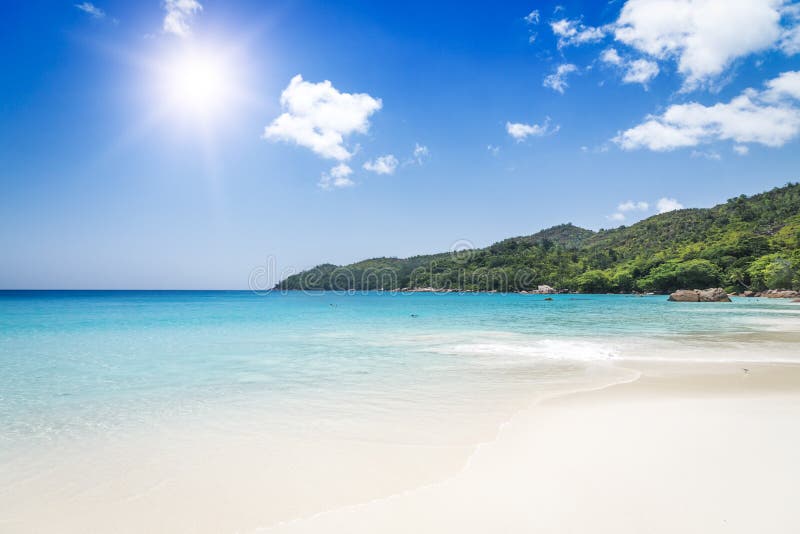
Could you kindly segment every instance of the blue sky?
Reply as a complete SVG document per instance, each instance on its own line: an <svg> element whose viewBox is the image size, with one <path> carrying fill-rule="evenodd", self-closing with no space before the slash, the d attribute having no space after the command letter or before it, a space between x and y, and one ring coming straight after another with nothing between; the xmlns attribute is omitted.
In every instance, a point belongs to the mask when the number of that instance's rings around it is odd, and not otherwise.
<svg viewBox="0 0 800 534"><path fill-rule="evenodd" d="M668 208L710 206L742 193L754 193L800 179L800 28L799 3L774 0L621 0L609 2L370 2L187 0L127 2L98 0L94 2L32 2L8 4L0 24L0 248L0 288L246 288L252 271L274 257L277 272L326 262L343 263L374 256L400 256L443 251L464 240L480 246L568 221L592 229L630 223Z"/></svg>

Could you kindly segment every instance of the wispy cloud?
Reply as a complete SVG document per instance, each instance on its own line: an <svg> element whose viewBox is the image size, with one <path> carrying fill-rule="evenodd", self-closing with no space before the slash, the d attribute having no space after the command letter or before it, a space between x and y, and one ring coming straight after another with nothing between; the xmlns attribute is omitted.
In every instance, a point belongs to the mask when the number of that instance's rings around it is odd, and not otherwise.
<svg viewBox="0 0 800 534"><path fill-rule="evenodd" d="M717 152L713 151L702 151L694 150L690 153L692 158L699 158L706 159L714 161L718 161L722 159L721 155Z"/></svg>
<svg viewBox="0 0 800 534"><path fill-rule="evenodd" d="M608 219L614 221L621 222L627 219L626 213L637 212L647 212L650 208L649 203L644 201L634 201L630 200L620 203L617 207L617 211L605 217Z"/></svg>
<svg viewBox="0 0 800 534"><path fill-rule="evenodd" d="M633 202L635 201L626 201L618 205L617 210L621 212L640 211L647 211L649 208L649 204L644 201Z"/></svg>
<svg viewBox="0 0 800 534"><path fill-rule="evenodd" d="M327 190L335 188L340 188L351 187L356 184L349 177L353 172L352 168L344 163L340 163L332 168L328 173L323 173L318 184L319 187Z"/></svg>
<svg viewBox="0 0 800 534"><path fill-rule="evenodd" d="M74 7L96 19L101 19L106 17L105 11L96 6L90 2L83 2L79 4L75 4Z"/></svg>
<svg viewBox="0 0 800 534"><path fill-rule="evenodd" d="M508 134L518 142L520 142L531 136L536 137L540 137L548 134L555 133L561 128L557 125L551 128L550 123L550 118L546 116L544 123L540 125L538 124L515 123L509 122L506 123L506 130Z"/></svg>
<svg viewBox="0 0 800 534"><path fill-rule="evenodd" d="M394 173L399 163L399 162L395 156L391 154L380 156L371 161L368 161L363 164L363 168L368 171L381 175L390 175Z"/></svg>
<svg viewBox="0 0 800 534"><path fill-rule="evenodd" d="M578 71L577 65L566 63L558 66L555 72L545 77L542 86L550 88L557 92L563 94L568 86L566 79L568 75Z"/></svg>
<svg viewBox="0 0 800 534"><path fill-rule="evenodd" d="M623 83L638 83L647 87L648 83L659 74L660 68L656 62L644 59L630 60L623 58L615 48L608 48L601 53L600 58L603 63L616 67L624 73L622 79Z"/></svg>
<svg viewBox="0 0 800 534"><path fill-rule="evenodd" d="M529 24L533 25L537 25L540 21L540 12L537 10L532 10L529 14L524 17L524 20Z"/></svg>
<svg viewBox="0 0 800 534"><path fill-rule="evenodd" d="M430 152L427 146L421 145L419 143L415 143L415 147L413 151L412 157L413 161L419 165L422 165L426 159L430 156Z"/></svg>
<svg viewBox="0 0 800 534"><path fill-rule="evenodd" d="M195 14L203 10L203 6L196 0L164 0L163 6L166 12L163 22L163 32L175 35L179 37L187 37L191 32L190 23Z"/></svg>
<svg viewBox="0 0 800 534"><path fill-rule="evenodd" d="M550 23L551 28L553 32L558 38L558 47L560 48L597 42L603 40L608 31L605 27L594 27L585 25L579 20L561 19Z"/></svg>

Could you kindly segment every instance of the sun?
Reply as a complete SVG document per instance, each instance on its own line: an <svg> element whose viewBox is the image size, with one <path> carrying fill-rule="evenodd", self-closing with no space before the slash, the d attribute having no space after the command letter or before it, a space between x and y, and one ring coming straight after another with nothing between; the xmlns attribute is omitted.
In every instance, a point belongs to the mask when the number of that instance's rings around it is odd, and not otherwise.
<svg viewBox="0 0 800 534"><path fill-rule="evenodd" d="M204 47L194 46L181 49L169 56L160 65L157 84L164 112L180 119L207 122L223 118L225 113L231 109L237 99L239 76L238 70L233 59L220 52Z"/></svg>

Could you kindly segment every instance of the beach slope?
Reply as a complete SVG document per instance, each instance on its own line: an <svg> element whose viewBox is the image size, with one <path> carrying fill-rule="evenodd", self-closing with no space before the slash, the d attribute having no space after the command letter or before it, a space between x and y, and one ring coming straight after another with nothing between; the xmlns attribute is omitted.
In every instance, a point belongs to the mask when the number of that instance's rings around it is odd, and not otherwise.
<svg viewBox="0 0 800 534"><path fill-rule="evenodd" d="M343 532L419 533L552 532L635 533L791 533L800 532L800 515L796 508L797 486L800 474L797 452L800 448L800 367L763 365L745 368L735 364L703 366L695 365L646 366L640 379L591 392L572 394L545 401L517 415L501 432L496 441L481 446L458 476L395 496L333 511L263 530L278 533Z"/></svg>

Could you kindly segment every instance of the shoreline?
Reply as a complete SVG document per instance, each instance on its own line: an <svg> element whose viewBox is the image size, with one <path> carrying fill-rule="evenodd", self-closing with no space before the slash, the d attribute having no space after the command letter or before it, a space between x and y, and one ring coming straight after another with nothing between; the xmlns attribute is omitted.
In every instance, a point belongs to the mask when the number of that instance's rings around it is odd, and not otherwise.
<svg viewBox="0 0 800 534"><path fill-rule="evenodd" d="M329 477L339 477L351 495L343 503L328 502L338 484L332 479L304 491L298 486L296 517L265 522L272 503L286 498L280 486L263 487L264 475L277 476L276 465L266 472L251 463L270 451L239 440L216 442L187 450L187 457L173 462L203 469L190 475L170 465L141 470L156 461L135 447L129 449L126 486L106 482L82 491L81 500L32 503L22 522L0 520L11 531L25 532L51 528L53 516L71 518L58 523L61 532L82 532L92 525L104 531L133 532L143 531L246 532L293 534L316 532L460 532L466 534L491 531L530 532L532 528L561 533L565 521L576 532L638 533L646 529L643 523L621 528L616 520L625 515L621 509L610 515L592 507L591 522L572 524L572 511L563 508L563 503L597 499L614 511L605 492L594 493L598 479L610 484L609 460L638 438L676 428L685 413L694 426L677 448L685 453L715 446L729 454L751 457L754 449L731 444L732 427L703 434L703 425L719 417L749 429L760 424L757 418L739 413L750 405L771 416L767 434L780 437L781 448L769 452L771 457L791 465L800 440L800 431L789 430L800 415L800 363L751 362L647 361L622 357L589 366L615 369L616 377L602 381L538 395L498 426L494 436L459 453L456 447L441 447L424 463L402 459L405 447L371 450L366 442L350 442L348 458L336 457L342 443L299 444L296 461L314 460L314 464L342 464L329 470ZM658 468L661 456L670 452L664 443L647 443L610 463L626 480L613 488L623 493L646 482L625 469L631 462L643 469ZM705 524L701 532L753 532L753 516L719 526ZM640 509L688 490L674 481L665 487L670 495L655 495L637 503L635 494L625 496ZM192 481L202 487L211 480L237 481L223 501L217 493L193 488ZM679 460L699 472L708 469L725 472L711 456L699 462L690 455ZM763 492L778 484L776 499L787 498L785 478L761 478ZM664 521L665 529L649 528L649 532L693 532L694 524ZM367 485L362 455L370 456L376 479ZM403 472L408 486L403 490L384 483ZM787 528L769 530L787 534L800 525L783 516ZM141 492L128 493L124 488L134 488L137 481L149 480ZM533 518L522 512L537 504L543 509ZM145 512L157 504L165 511L153 516ZM668 516L668 510L656 507L647 513ZM34 519L42 506L54 513ZM757 513L780 513L762 504ZM594 448L591 456L585 456L581 444ZM694 509L692 521L702 522L702 514ZM292 481L291 468L279 479ZM306 508L314 502L321 507L317 512ZM177 486L174 476L189 476ZM673 402L683 407L677 412L669 408ZM701 477L698 488L712 481ZM447 511L464 510L458 517ZM526 494L531 502L519 501ZM44 485L46 495L54 492ZM605 444L597 449L598 438Z"/></svg>
<svg viewBox="0 0 800 534"><path fill-rule="evenodd" d="M559 486L563 494L548 498L546 485L567 475L552 468L554 479L526 485L537 477L521 480L519 477L503 479L504 474L526 471L542 474L551 460L558 464L564 460L564 448L574 451L576 443L591 443L591 440L574 439L592 434L579 426L589 425L598 430L590 416L599 416L606 423L618 418L618 427L607 430L605 454L613 456L616 447L626 448L624 439L632 437L621 430L634 418L650 427L637 427L642 435L652 431L676 430L655 414L644 413L654 406L670 418L667 423L679 424L684 415L698 433L713 419L709 415L722 415L732 420L739 418L744 427L755 422L754 418L730 413L749 404L768 412L777 406L787 412L771 422L770 431L779 433L800 414L800 364L760 363L742 369L740 362L644 362L631 360L616 362L620 368L638 375L594 388L563 392L538 399L501 426L495 439L477 446L460 473L435 483L385 497L258 529L253 532L286 533L327 532L486 532L493 528L507 532L530 532L532 528L545 528L546 531L641 532L752 532L763 512L752 507L738 518L725 502L717 502L734 520L722 518L717 525L708 522L703 510L692 510L692 518L675 520L668 506L652 505L649 514L636 515L635 525L621 526L623 517L594 510L599 515L574 521L576 516L563 507L563 501L572 502L576 492L583 495L596 470L608 472L590 457L582 457L584 471L568 473L577 479ZM554 507L542 507L542 514L529 524L526 519L533 519L523 512L526 509L494 502L498 508L486 507L486 494L481 488L502 487L504 496L514 500L520 495L534 491ZM635 473L625 472L625 463L637 463L647 469L651 464L658 470L654 456L671 454L663 445L641 452L626 449L624 461L613 467L637 483L628 482L626 491L645 481ZM564 413L581 423L567 435L550 436L549 451L554 455L545 463L536 451L547 430L543 425L563 426ZM797 445L800 445L800 432L785 433L786 440L774 443L772 459L792 463ZM776 477L777 471L766 473L768 482L777 486L775 500L790 499L793 477L800 474L800 465L791 470L792 474ZM716 472L720 467L712 456L703 456L701 463L691 461L691 435L674 442L687 454L686 463L701 471L704 469ZM770 532L796 532L800 519L773 509L784 522ZM728 435L709 436L727 447L727 457L748 451L729 443ZM693 489L674 484L663 489L674 496ZM719 481L701 477L695 481L701 486L716 486ZM636 502L645 508L659 500L659 494L643 498L646 502ZM589 491L591 499L602 501L609 496ZM455 509L466 511L463 516L456 517L445 511ZM712 451L708 442L696 445L699 451ZM642 496L627 495L631 501L642 501ZM504 484L517 483L523 486L511 489ZM651 519L657 519L661 525L650 524ZM682 407L677 411L669 407L674 404ZM497 517L505 518L499 528ZM734 488L747 493L745 486ZM561 513L546 513L561 509Z"/></svg>
<svg viewBox="0 0 800 534"><path fill-rule="evenodd" d="M224 532L476 532L584 531L617 533L662 532L640 522L623 528L611 523L627 516L617 500L627 500L654 517L670 513L652 502L679 501L696 486L709 492L727 490L715 484L740 472L726 470L740 458L760 457L752 437L766 439L770 458L790 465L800 438L792 423L800 416L800 365L795 354L800 338L796 320L799 309L754 303L760 314L731 315L723 306L676 306L640 299L616 299L618 308L643 310L630 316L636 329L615 330L610 323L602 336L576 328L567 336L538 329L535 335L518 326L543 315L521 315L514 324L494 324L495 330L445 329L437 321L451 321L449 312L436 316L432 310L402 330L393 326L391 343L336 330L313 341L326 353L340 344L368 349L344 368L350 374L331 374L327 358L320 359L322 376L358 378L349 387L320 396L272 397L241 396L226 402L192 405L155 422L125 418L117 428L103 427L95 439L65 439L63 444L48 443L39 451L21 449L14 463L0 464L0 531ZM787 482L773 467L767 473L752 472L736 488L760 487L778 500L787 499ZM400 366L376 373L364 362L389 350ZM688 478L699 476L688 490L660 469L666 457ZM688 531L704 520L701 511L694 510L691 522L670 525L663 534ZM574 523L565 503L580 503L591 523ZM408 367L434 370L436 378L422 388ZM754 512L782 518L780 526L800 527L761 501ZM649 331L650 321L661 321L662 310L674 310L671 327ZM750 516L730 522L742 532L757 530ZM377 396L382 378L406 376L404 382L388 381L388 396ZM252 370L263 354L256 346L245 368ZM594 314L620 318L603 304L595 306ZM653 496L643 503L634 488L647 487ZM727 457L721 465L716 456L694 457L712 450ZM312 400L307 411L287 402ZM394 308L388 319L414 311ZM718 525L703 524L703 533L718 531ZM324 307L334 326L342 320ZM235 345L245 332L225 338ZM649 479L636 478L646 469L654 472ZM741 504L735 495L719 502ZM667 481L653 489L648 484L661 479Z"/></svg>

